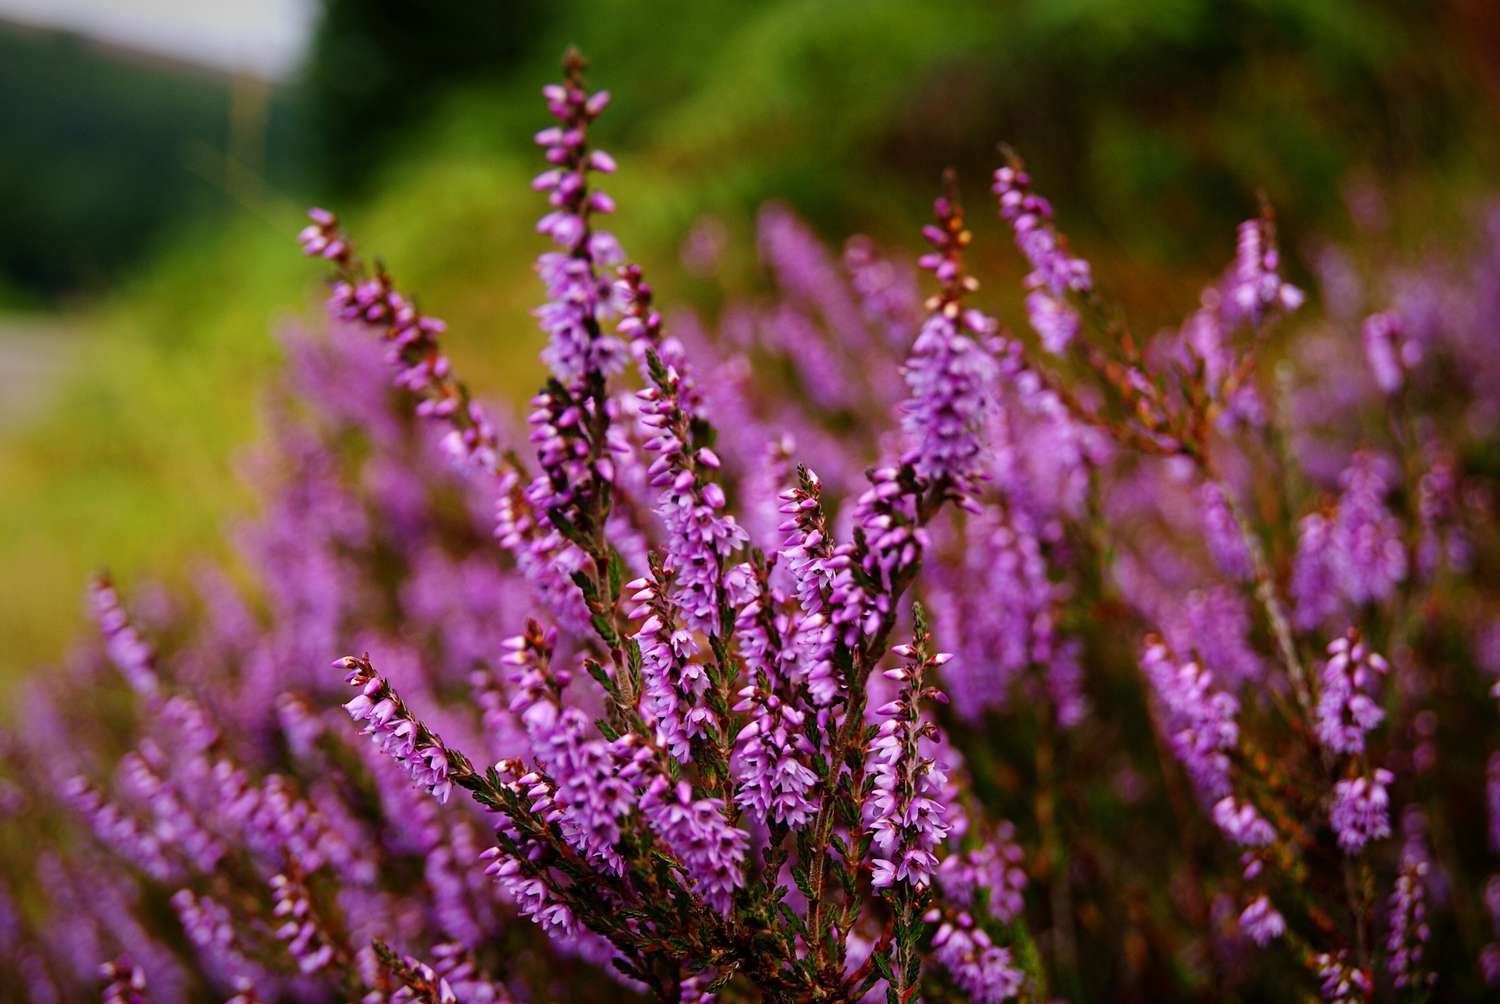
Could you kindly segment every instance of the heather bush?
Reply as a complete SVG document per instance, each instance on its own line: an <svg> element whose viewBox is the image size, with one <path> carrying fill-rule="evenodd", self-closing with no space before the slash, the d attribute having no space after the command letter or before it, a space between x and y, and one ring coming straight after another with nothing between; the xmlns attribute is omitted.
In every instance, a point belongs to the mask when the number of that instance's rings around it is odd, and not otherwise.
<svg viewBox="0 0 1500 1004"><path fill-rule="evenodd" d="M766 206L757 228L770 291L709 318L659 311L648 279L603 224L616 207L600 184L617 166L592 140L608 94L586 90L580 58L545 96L541 277L548 377L520 423L473 397L442 352L443 326L324 210L314 210L300 243L331 269L330 329L287 336L287 380L268 405L272 436L246 466L263 511L236 534L237 563L203 569L194 596L91 585L99 637L28 689L4 746L0 999L141 1001L943 1000L1164 999L1475 999L1500 977L1500 737L1495 485L1500 427L1500 215L1451 254L1318 251L1320 321L1284 262L1269 207L1241 225L1220 278L1175 328L1139 336L1086 262L1074 254L1018 156L1007 151L992 180L993 207L1028 267L1015 331L985 311L956 180L947 177L916 260L857 236L833 254L784 206ZM717 241L705 230L683 252L690 269L710 273Z"/></svg>

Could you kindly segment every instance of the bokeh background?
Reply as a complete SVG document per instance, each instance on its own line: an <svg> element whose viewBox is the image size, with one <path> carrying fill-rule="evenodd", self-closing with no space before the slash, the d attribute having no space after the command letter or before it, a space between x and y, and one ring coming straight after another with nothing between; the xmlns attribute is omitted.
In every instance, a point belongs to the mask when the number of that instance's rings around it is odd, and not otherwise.
<svg viewBox="0 0 1500 1004"><path fill-rule="evenodd" d="M299 259L293 239L306 204L335 207L451 327L451 353L481 393L521 401L537 382L536 285L532 133L546 123L536 93L570 43L587 52L594 81L617 97L599 138L621 160L616 231L674 300L709 310L726 294L761 283L753 251L753 214L767 199L783 199L833 241L860 230L909 248L943 166L956 165L966 196L982 205L998 140L1018 147L1103 284L1132 308L1141 329L1179 314L1232 253L1233 228L1265 195L1276 207L1294 275L1321 240L1352 241L1370 213L1418 247L1457 234L1500 176L1500 7L1491 0L1020 0L1005 2L782 0L544 0L0 0L0 685L60 654L78 623L86 573L103 565L134 581L185 577L201 556L227 557L224 526L252 504L237 459L256 438L264 392L279 359L277 331L317 318L318 271ZM1015 323L1018 267L997 227L979 241L989 307ZM714 277L676 268L684 240L721 233L725 249Z"/></svg>

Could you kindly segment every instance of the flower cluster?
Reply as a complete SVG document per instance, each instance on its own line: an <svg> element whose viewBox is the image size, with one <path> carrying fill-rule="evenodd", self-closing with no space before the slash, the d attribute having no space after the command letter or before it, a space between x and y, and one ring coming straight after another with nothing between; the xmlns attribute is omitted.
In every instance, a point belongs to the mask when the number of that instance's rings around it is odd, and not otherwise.
<svg viewBox="0 0 1500 1004"><path fill-rule="evenodd" d="M658 1001L1252 999L1480 998L1500 977L1500 756L1494 747L1500 533L1494 464L1500 421L1493 303L1500 288L1500 213L1462 258L1348 268L1335 324L1302 325L1268 210L1243 225L1227 272L1146 340L1070 249L1016 157L996 171L993 191L1027 266L1021 307L1042 342L1005 336L972 271L971 235L950 183L912 256L858 237L832 253L786 205L768 205L756 221L766 284L748 303L729 285L702 316L670 310L599 222L614 205L593 183L616 167L594 144L606 103L571 55L546 101L542 277L545 381L520 425L491 420L439 344L444 327L357 248L333 214L315 209L300 243L332 273L331 331L287 338L289 393L276 395L249 476L266 504L232 535L232 564L195 573L193 589L90 587L98 630L50 672L15 688L15 724L0 732L0 997L43 1003L96 999L116 1001ZM700 222L687 261L712 283L727 222ZM1486 841L1469 818L1481 784L1491 813Z"/></svg>
<svg viewBox="0 0 1500 1004"><path fill-rule="evenodd" d="M1356 631L1352 630L1344 636L1336 639L1328 645L1328 658L1323 667L1317 714L1317 733L1320 742L1331 751L1337 753L1362 753L1365 747L1365 738L1386 716L1369 691L1378 675L1385 675L1389 669L1383 657L1367 649Z"/></svg>
<svg viewBox="0 0 1500 1004"><path fill-rule="evenodd" d="M993 190L998 199L1000 214L1013 228L1018 246L1032 268L1025 282L1027 288L1026 307L1031 322L1047 352L1062 353L1078 333L1081 323L1078 313L1068 302L1068 294L1087 292L1093 287L1089 263L1070 253L1065 240L1051 224L1053 212L1050 202L1030 189L1030 178L1019 159L1012 155L1010 164L995 170Z"/></svg>
<svg viewBox="0 0 1500 1004"><path fill-rule="evenodd" d="M924 675L952 658L945 653L929 654L925 649L926 639L920 633L912 645L898 645L893 651L907 661L903 667L887 670L885 676L901 685L900 697L882 706L877 713L885 717L872 746L874 792L867 806L866 826L882 856L874 858L872 884L879 889L901 881L919 890L929 886L938 863L934 853L942 844L950 828L943 799L944 769L931 755L924 755L923 741L933 735L933 727L924 717L920 701L929 698L945 699L940 691L925 684Z"/></svg>

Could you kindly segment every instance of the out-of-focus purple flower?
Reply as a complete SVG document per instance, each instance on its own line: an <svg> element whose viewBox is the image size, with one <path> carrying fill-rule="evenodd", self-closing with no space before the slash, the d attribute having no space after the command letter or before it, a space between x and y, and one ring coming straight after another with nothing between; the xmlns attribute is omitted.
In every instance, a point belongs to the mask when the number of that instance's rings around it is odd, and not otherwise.
<svg viewBox="0 0 1500 1004"><path fill-rule="evenodd" d="M882 256L869 238L855 235L846 242L844 260L852 285L859 296L866 319L881 328L889 345L904 346L910 331L917 323L921 299L914 274L908 265L904 268L891 259Z"/></svg>
<svg viewBox="0 0 1500 1004"><path fill-rule="evenodd" d="M995 171L992 190L997 196L1000 214L1013 228L1018 246L1033 269L1024 281L1029 291L1026 300L1028 319L1041 337L1045 350L1061 354L1076 335L1081 324L1077 312L1066 300L1069 292L1087 292L1092 286L1090 267L1087 262L1069 253L1066 241L1051 224L1052 208L1048 201L1030 190L1030 179L1019 159L1012 155L1011 163Z"/></svg>
<svg viewBox="0 0 1500 1004"><path fill-rule="evenodd" d="M1394 779L1391 771L1377 767L1371 774L1337 781L1330 811L1330 822L1337 836L1340 847L1348 854L1358 854L1369 841L1381 839L1390 835L1388 787Z"/></svg>
<svg viewBox="0 0 1500 1004"><path fill-rule="evenodd" d="M1268 214L1243 222L1239 225L1236 258L1230 274L1223 308L1228 316L1234 319L1243 319L1253 325L1258 325L1274 311L1290 313L1302 306L1306 296L1300 289L1284 281L1279 273L1280 262L1273 225Z"/></svg>
<svg viewBox="0 0 1500 1004"><path fill-rule="evenodd" d="M225 987L232 987L254 975L260 975L259 967L248 959L240 947L229 911L221 904L207 896L196 896L190 889L182 889L173 895L171 902L189 939L197 947L204 964Z"/></svg>
<svg viewBox="0 0 1500 1004"><path fill-rule="evenodd" d="M1274 842L1276 838L1275 830L1249 801L1237 802L1233 796L1226 796L1214 804L1213 817L1222 832L1237 844L1251 848L1264 847Z"/></svg>
<svg viewBox="0 0 1500 1004"><path fill-rule="evenodd" d="M641 810L652 829L683 865L690 887L721 913L728 913L734 891L745 883L744 867L749 835L726 819L724 801L714 798L694 799L691 787L685 780L673 785L665 776L656 776L641 799Z"/></svg>
<svg viewBox="0 0 1500 1004"><path fill-rule="evenodd" d="M1053 354L1063 354L1081 329L1081 320L1073 308L1046 288L1036 288L1028 291L1024 302L1029 322L1039 335L1044 349Z"/></svg>
<svg viewBox="0 0 1500 1004"><path fill-rule="evenodd" d="M944 699L940 691L925 684L925 674L952 658L944 653L928 654L924 632L910 645L897 645L892 651L904 660L904 666L885 671L885 677L901 684L900 696L877 709L876 713L884 717L870 749L873 790L865 806L865 825L880 853L873 860L872 885L879 890L903 881L919 891L929 886L938 863L936 855L950 829L943 797L944 768L922 750L922 740L931 736L935 727L924 717L920 701L929 697Z"/></svg>
<svg viewBox="0 0 1500 1004"><path fill-rule="evenodd" d="M1002 923L1007 923L1020 914L1024 907L1024 890L1027 884L1023 853L1015 838L1014 826L1009 821L1000 823L991 834L984 835L981 843L969 850L951 852L941 863L937 872L937 879L945 897L961 909L973 909L976 895L986 897L989 913Z"/></svg>
<svg viewBox="0 0 1500 1004"><path fill-rule="evenodd" d="M1268 897L1262 894L1250 902L1239 915L1239 923L1241 931L1259 946L1264 947L1284 933L1286 925L1282 916L1272 905Z"/></svg>
<svg viewBox="0 0 1500 1004"><path fill-rule="evenodd" d="M1222 798L1229 790L1229 759L1226 753L1238 744L1239 732L1235 717L1239 709L1239 703L1232 695L1215 690L1207 672L1196 661L1179 662L1160 639L1148 637L1141 661L1142 668L1161 707L1161 727L1174 753L1183 764L1195 785L1205 798Z"/></svg>
<svg viewBox="0 0 1500 1004"><path fill-rule="evenodd" d="M1428 876L1431 868L1425 837L1425 820L1419 809L1408 809L1402 823L1407 836L1403 844L1395 886L1388 901L1386 950L1389 954L1387 967L1396 988L1432 986L1436 982L1437 974L1424 971L1422 967L1426 946L1431 934L1427 919Z"/></svg>
<svg viewBox="0 0 1500 1004"><path fill-rule="evenodd" d="M1340 477L1343 490L1334 516L1330 539L1333 566L1342 591L1355 605L1387 600L1407 574L1407 559L1400 523L1385 505L1385 498L1391 488L1394 476L1388 459L1362 451L1356 455Z"/></svg>
<svg viewBox="0 0 1500 1004"><path fill-rule="evenodd" d="M102 1004L150 1004L147 994L147 984L144 972L126 957L115 961L104 963L100 968L100 976L106 983L101 996Z"/></svg>
<svg viewBox="0 0 1500 1004"><path fill-rule="evenodd" d="M1420 536L1417 548L1417 564L1423 576L1430 577L1445 567L1457 572L1468 571L1473 564L1473 547L1468 530L1461 521L1460 483L1454 459L1440 450L1434 450L1435 455L1418 483L1417 507L1420 524Z"/></svg>
<svg viewBox="0 0 1500 1004"><path fill-rule="evenodd" d="M178 874L178 866L168 858L161 840L133 817L127 814L116 804L108 800L83 776L75 776L64 783L62 792L64 799L86 818L99 839L156 879L168 882Z"/></svg>
<svg viewBox="0 0 1500 1004"><path fill-rule="evenodd" d="M271 878L271 887L274 899L272 914L280 923L275 932L301 973L305 975L315 974L329 966L335 960L336 948L321 929L313 910L311 898L304 884L297 878L288 874L277 874Z"/></svg>
<svg viewBox="0 0 1500 1004"><path fill-rule="evenodd" d="M1320 993L1325 1004L1366 1004L1373 989L1373 982L1370 975L1366 970L1347 964L1347 951L1342 949L1335 953L1318 953L1312 957L1311 962L1320 984Z"/></svg>
<svg viewBox="0 0 1500 1004"><path fill-rule="evenodd" d="M1383 657L1367 648L1355 630L1351 630L1328 645L1328 658L1321 671L1316 726L1319 741L1332 752L1357 754L1363 752L1366 737L1386 716L1370 693L1377 678L1386 674L1389 668Z"/></svg>
<svg viewBox="0 0 1500 1004"><path fill-rule="evenodd" d="M202 873L211 875L226 851L222 843L204 827L184 801L175 784L163 776L166 755L151 738L143 740L139 749L122 757L120 767L122 777L138 797L150 806L154 819L153 830L164 846L174 849Z"/></svg>
<svg viewBox="0 0 1500 1004"><path fill-rule="evenodd" d="M1486 797L1488 813L1489 842L1492 852L1500 855L1500 751L1491 754L1487 762L1486 775Z"/></svg>
<svg viewBox="0 0 1500 1004"><path fill-rule="evenodd" d="M1198 492L1204 539L1215 562L1226 575L1237 580L1248 580L1252 573L1250 552L1222 487L1210 482L1202 485Z"/></svg>
<svg viewBox="0 0 1500 1004"><path fill-rule="evenodd" d="M1387 394L1394 394L1400 389L1404 381L1404 368L1403 354L1398 345L1401 333L1399 317L1389 311L1371 315L1364 322L1362 332L1365 355L1379 390Z"/></svg>
<svg viewBox="0 0 1500 1004"><path fill-rule="evenodd" d="M1302 517L1298 524L1298 545L1293 561L1290 585L1295 626L1301 630L1310 631L1330 621L1343 610L1344 604L1330 552L1332 545L1332 524L1324 514L1315 512Z"/></svg>
<svg viewBox="0 0 1500 1004"><path fill-rule="evenodd" d="M128 683L142 696L154 697L158 690L158 681L155 669L155 656L150 646L140 636L132 624L111 581L106 575L100 574L91 582L90 593L94 616L105 640L106 648L111 660L125 677Z"/></svg>
<svg viewBox="0 0 1500 1004"><path fill-rule="evenodd" d="M960 988L977 1004L999 1004L1019 994L1025 976L1014 963L1010 951L1006 948L995 946L987 933L975 924L967 913L961 913L940 926L933 940L934 956L948 971Z"/></svg>
<svg viewBox="0 0 1500 1004"><path fill-rule="evenodd" d="M1251 641L1252 621L1245 597L1240 589L1226 584L1220 584L1209 588L1192 590L1178 603L1164 606L1156 612L1163 633L1173 651L1193 651L1223 690L1235 691L1248 682L1260 682L1265 675L1265 663Z"/></svg>
<svg viewBox="0 0 1500 1004"><path fill-rule="evenodd" d="M1052 581L1041 541L1021 514L986 511L968 520L962 561L942 568L930 601L941 635L956 639L957 657L944 670L948 690L964 696L955 710L966 719L977 720L987 711L1007 706L1013 685L1028 667L1049 667L1063 658L1056 623L1061 589Z"/></svg>

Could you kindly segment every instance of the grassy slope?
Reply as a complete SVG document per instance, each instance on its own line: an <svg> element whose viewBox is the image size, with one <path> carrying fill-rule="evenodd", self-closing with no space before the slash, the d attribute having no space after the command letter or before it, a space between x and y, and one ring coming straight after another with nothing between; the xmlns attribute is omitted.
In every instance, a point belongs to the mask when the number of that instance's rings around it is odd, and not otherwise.
<svg viewBox="0 0 1500 1004"><path fill-rule="evenodd" d="M699 214L715 213L731 224L736 282L747 280L753 207L769 196L788 197L830 235L880 224L907 248L931 178L950 159L969 166L970 198L982 206L979 171L999 138L1020 139L1057 180L1065 223L1111 282L1164 319L1231 253L1231 239L1221 220L1207 219L1224 250L1209 260L1121 266L1116 243L1135 249L1140 223L1121 222L1120 207L1160 184L1169 237L1205 226L1203 205L1253 203L1245 180L1193 163L1183 144L1247 149L1250 167L1294 163L1245 138L1279 123L1246 95L1269 93L1294 124L1317 114L1294 90L1319 86L1304 63L1276 75L1277 58L1258 61L1223 94L1199 96L1196 124L1163 107L1164 131L1154 138L1112 113L1093 119L1088 136L1056 137L1045 111L1106 90L1115 58L1069 63L1070 52L1091 43L1149 62L1204 26L1184 15L1207 8L1192 0L1156 6L1151 17L1106 0L1018 4L1003 13L964 3L768 3L736 21L715 5L666 0L652 6L651 44L619 26L642 9L618 0L604 0L570 29L617 100L602 126L603 143L622 160L623 172L610 186L622 207L616 230L658 278L668 274L677 242ZM223 553L226 516L245 512L251 495L235 476L234 454L256 436L258 400L277 357L275 327L316 317L318 268L295 253L298 206L260 200L221 229L191 235L79 320L88 331L84 361L45 417L0 444L0 677L56 655L79 621L81 587L90 569L107 564L129 582L150 574L182 575L195 555ZM540 202L525 186L535 160L523 142L543 119L530 86L551 76L539 56L522 91L456 96L378 184L372 202L343 213L354 232L432 312L449 320L455 361L481 393L518 399L535 387L539 337L527 312L539 293L527 263L540 247L530 228ZM1014 255L985 212L977 212L982 247L1014 277ZM1068 187L1104 190L1123 185L1113 200L1070 209ZM1252 133L1215 136L1202 122L1219 123L1218 100ZM1013 321L1012 282L990 284ZM668 300L709 294L659 281ZM1197 181L1197 203L1179 198L1184 176ZM550 65L566 39L536 45ZM1110 25L1118 35L1089 43L1098 24ZM1333 170L1304 157L1303 171ZM1081 142L1088 156L1068 159Z"/></svg>

